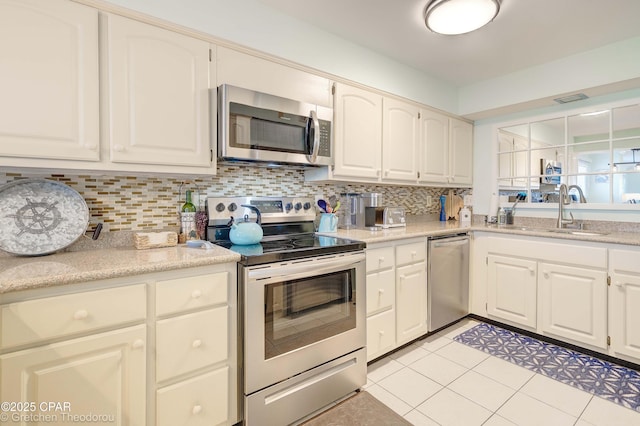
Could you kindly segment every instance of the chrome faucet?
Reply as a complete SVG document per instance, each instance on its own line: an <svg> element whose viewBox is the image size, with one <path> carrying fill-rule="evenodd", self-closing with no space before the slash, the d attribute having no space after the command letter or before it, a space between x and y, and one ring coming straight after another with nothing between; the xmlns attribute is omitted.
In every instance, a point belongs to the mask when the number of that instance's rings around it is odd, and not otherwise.
<svg viewBox="0 0 640 426"><path fill-rule="evenodd" d="M559 229L563 228L567 225L574 225L582 227L582 223L576 223L573 216L571 212L569 212L571 219L565 219L564 216L565 205L570 205L571 203L570 199L568 194L571 189L577 189L579 193L580 203L585 203L587 202L582 190L578 185L570 185L568 188L566 184L561 184L559 188L559 201L557 225Z"/></svg>
<svg viewBox="0 0 640 426"><path fill-rule="evenodd" d="M567 195L572 189L576 189L578 191L579 195L579 199L580 203L587 203L587 201L581 188L577 185L569 185L567 189Z"/></svg>

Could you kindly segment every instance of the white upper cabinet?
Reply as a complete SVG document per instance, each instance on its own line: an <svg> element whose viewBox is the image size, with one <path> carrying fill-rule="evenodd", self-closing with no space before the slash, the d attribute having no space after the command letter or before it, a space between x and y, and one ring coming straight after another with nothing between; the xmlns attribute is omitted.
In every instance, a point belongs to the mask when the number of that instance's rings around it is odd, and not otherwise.
<svg viewBox="0 0 640 426"><path fill-rule="evenodd" d="M334 145L335 161L334 176L338 178L356 178L368 180L379 180L381 172L382 138L382 96L369 91L342 84L335 84L334 114Z"/></svg>
<svg viewBox="0 0 640 426"><path fill-rule="evenodd" d="M416 182L417 176L417 158L416 154L419 141L419 108L411 104L390 98L383 98L383 114L382 165L382 181L403 181Z"/></svg>
<svg viewBox="0 0 640 426"><path fill-rule="evenodd" d="M472 172L473 162L473 124L458 119L450 118L450 145L449 149L451 173L449 183L464 186L470 186L473 182L473 176Z"/></svg>
<svg viewBox="0 0 640 426"><path fill-rule="evenodd" d="M108 95L109 129L109 157L112 162L163 165L211 167L212 162L209 127L209 64L210 46L207 42L116 15L106 15L106 30L108 66L106 86Z"/></svg>
<svg viewBox="0 0 640 426"><path fill-rule="evenodd" d="M470 123L427 110L421 110L420 127L420 146L419 155L420 159L419 174L419 182L424 183L441 183L462 186L468 186L472 185L473 141L473 127Z"/></svg>
<svg viewBox="0 0 640 426"><path fill-rule="evenodd" d="M419 181L424 182L447 183L449 174L449 117L427 110L422 110L420 121L420 155Z"/></svg>
<svg viewBox="0 0 640 426"><path fill-rule="evenodd" d="M30 158L61 159L99 161L99 119L98 10L64 0L0 0L0 94L0 156ZM14 165L15 162L0 160L0 165Z"/></svg>
<svg viewBox="0 0 640 426"><path fill-rule="evenodd" d="M216 77L213 81L218 86L226 84L313 104L328 107L332 107L331 82L327 78L312 74L298 69L225 47L218 46L216 57Z"/></svg>

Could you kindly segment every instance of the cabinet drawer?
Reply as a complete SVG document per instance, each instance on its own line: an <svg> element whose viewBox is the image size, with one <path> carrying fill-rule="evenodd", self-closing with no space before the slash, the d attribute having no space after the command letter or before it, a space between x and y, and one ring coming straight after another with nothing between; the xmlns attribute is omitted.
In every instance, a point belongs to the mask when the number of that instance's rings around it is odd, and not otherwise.
<svg viewBox="0 0 640 426"><path fill-rule="evenodd" d="M146 292L144 283L128 286L45 298L9 304L1 307L1 347L4 348L36 342L41 340L66 336L139 320L143 320L146 316Z"/></svg>
<svg viewBox="0 0 640 426"><path fill-rule="evenodd" d="M220 272L218 273L201 275L168 280L158 281L156 285L156 314L159 316L220 304L226 304L228 300L228 272Z"/></svg>
<svg viewBox="0 0 640 426"><path fill-rule="evenodd" d="M215 371L157 390L156 426L191 425L216 425L226 422L229 416L229 367L224 367Z"/></svg>
<svg viewBox="0 0 640 426"><path fill-rule="evenodd" d="M395 299L395 272L391 269L382 271L374 272L367 275L366 289L367 297L366 302L367 314L369 314L389 308L393 306Z"/></svg>
<svg viewBox="0 0 640 426"><path fill-rule="evenodd" d="M414 243L401 245L396 247L396 266L414 263L417 262L422 261L426 259L426 241Z"/></svg>
<svg viewBox="0 0 640 426"><path fill-rule="evenodd" d="M395 310L392 309L367 318L367 359L368 361L389 351L395 346Z"/></svg>
<svg viewBox="0 0 640 426"><path fill-rule="evenodd" d="M393 247L381 247L383 248L366 249L366 271L368 272L393 267L395 262L394 257L394 251Z"/></svg>
<svg viewBox="0 0 640 426"><path fill-rule="evenodd" d="M159 321L156 327L156 346L157 381L161 381L228 359L228 307L217 308Z"/></svg>

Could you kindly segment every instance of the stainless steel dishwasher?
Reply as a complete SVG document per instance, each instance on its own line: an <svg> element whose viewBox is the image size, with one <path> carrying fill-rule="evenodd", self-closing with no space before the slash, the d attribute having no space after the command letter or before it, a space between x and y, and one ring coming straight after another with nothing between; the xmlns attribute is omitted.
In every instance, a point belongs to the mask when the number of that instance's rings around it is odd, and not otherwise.
<svg viewBox="0 0 640 426"><path fill-rule="evenodd" d="M434 331L452 323L467 315L469 311L468 303L469 299L469 237L466 233L429 238L428 245L428 263L427 294L428 306L427 311L429 332Z"/></svg>

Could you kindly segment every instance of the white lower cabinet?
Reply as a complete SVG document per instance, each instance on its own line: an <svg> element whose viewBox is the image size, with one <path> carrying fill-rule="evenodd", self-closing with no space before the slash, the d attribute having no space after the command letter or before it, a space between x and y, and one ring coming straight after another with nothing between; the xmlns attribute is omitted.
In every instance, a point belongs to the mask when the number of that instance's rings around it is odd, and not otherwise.
<svg viewBox="0 0 640 426"><path fill-rule="evenodd" d="M140 426L145 425L146 341L146 325L139 325L118 330L87 336L10 353L0 356L0 369L1 379L0 394L2 401L27 402L52 402L69 403L69 410L42 414L56 414L59 424L73 424L73 418L64 416L101 416L100 421L94 423Z"/></svg>
<svg viewBox="0 0 640 426"><path fill-rule="evenodd" d="M614 355L629 358L636 363L640 363L640 265L638 261L640 252L637 248L627 250L617 249L609 251L609 262L611 286L609 288L609 333L611 340L611 349Z"/></svg>
<svg viewBox="0 0 640 426"><path fill-rule="evenodd" d="M370 245L367 249L367 360L369 361L387 353L403 344L419 337L427 332L426 293L426 239L413 239L377 245Z"/></svg>
<svg viewBox="0 0 640 426"><path fill-rule="evenodd" d="M500 255L489 255L487 259L487 274L488 278L487 293L487 314L491 317L504 320L527 327L535 328L537 320L537 266L536 261Z"/></svg>
<svg viewBox="0 0 640 426"><path fill-rule="evenodd" d="M592 269L541 262L539 266L540 276L540 301L541 321L540 326L544 334L567 339L603 349L607 349L607 270Z"/></svg>
<svg viewBox="0 0 640 426"><path fill-rule="evenodd" d="M102 416L97 423L137 426L154 425L232 425L238 423L237 314L236 263L229 263L57 287L49 287L41 290L3 294L4 304L0 305L0 321L2 328L0 343L0 401L69 403L69 410L57 412L58 424L77 423L71 416Z"/></svg>

